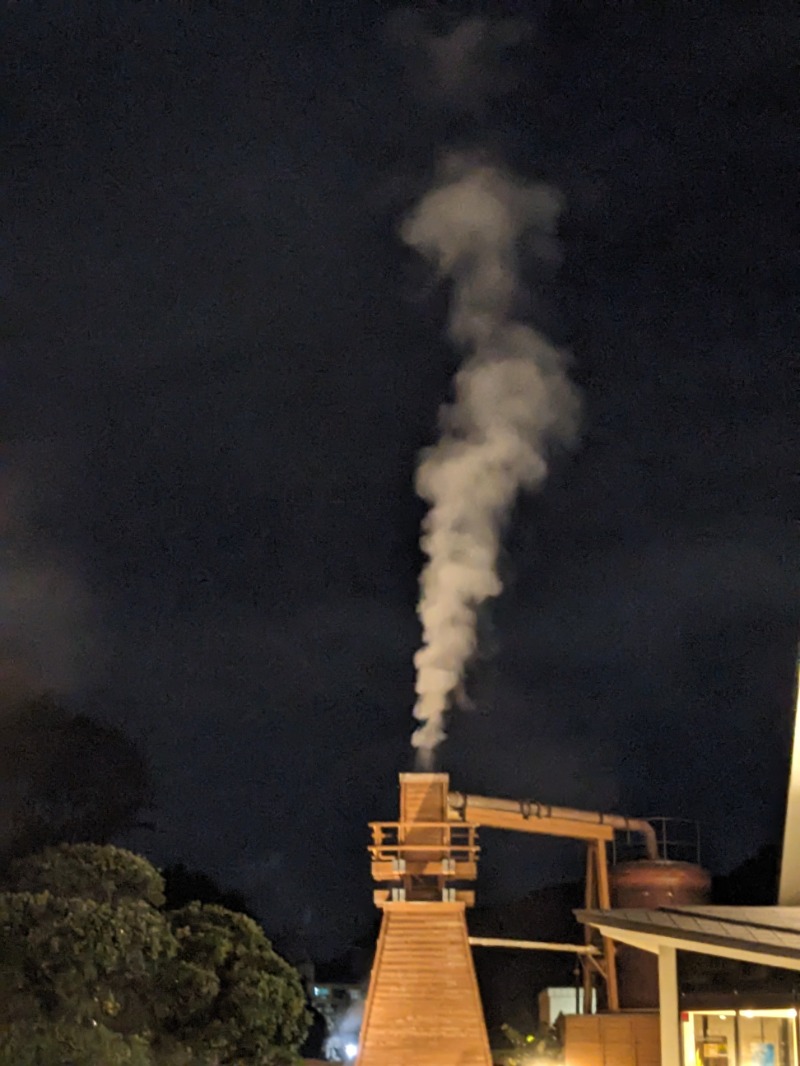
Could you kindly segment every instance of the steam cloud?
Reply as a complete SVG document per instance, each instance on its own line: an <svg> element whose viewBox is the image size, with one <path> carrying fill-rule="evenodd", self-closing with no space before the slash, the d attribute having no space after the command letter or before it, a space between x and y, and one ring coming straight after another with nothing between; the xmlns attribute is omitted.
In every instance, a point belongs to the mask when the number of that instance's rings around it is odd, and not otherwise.
<svg viewBox="0 0 800 1066"><path fill-rule="evenodd" d="M521 75L520 67L514 60L513 50L531 36L531 26L520 18L490 19L479 16L468 17L454 22L448 18L438 32L430 26L430 18L409 6L395 11L388 21L387 34L390 41L404 52L413 86L428 104L435 102L458 114L470 113L475 117L485 115L490 99L502 96L516 84Z"/></svg>
<svg viewBox="0 0 800 1066"><path fill-rule="evenodd" d="M538 235L542 249L551 246L561 200L548 185L527 186L496 166L462 155L447 156L438 183L423 197L401 226L401 239L422 254L451 285L450 337L467 355L454 383L455 402L441 409L441 440L422 454L416 474L416 491L430 506L422 527L421 546L428 559L421 576L418 612L422 626L422 645L414 658L417 674L414 716L420 723L411 739L421 765L431 767L436 746L444 739L444 716L462 682L466 666L475 652L478 607L503 590L496 568L503 528L519 491L539 488L548 473L547 451L554 445L568 445L576 436L580 407L578 395L566 372L566 357L535 329L513 318L518 288L517 246L526 230Z"/></svg>

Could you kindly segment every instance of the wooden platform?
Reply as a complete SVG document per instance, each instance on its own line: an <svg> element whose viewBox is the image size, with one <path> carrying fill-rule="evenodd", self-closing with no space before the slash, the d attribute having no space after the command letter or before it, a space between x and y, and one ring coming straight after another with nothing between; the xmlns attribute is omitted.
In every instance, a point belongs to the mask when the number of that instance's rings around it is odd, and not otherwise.
<svg viewBox="0 0 800 1066"><path fill-rule="evenodd" d="M398 902L384 904L380 935L365 1009L357 1066L491 1066L491 1056L468 937L464 903Z"/></svg>

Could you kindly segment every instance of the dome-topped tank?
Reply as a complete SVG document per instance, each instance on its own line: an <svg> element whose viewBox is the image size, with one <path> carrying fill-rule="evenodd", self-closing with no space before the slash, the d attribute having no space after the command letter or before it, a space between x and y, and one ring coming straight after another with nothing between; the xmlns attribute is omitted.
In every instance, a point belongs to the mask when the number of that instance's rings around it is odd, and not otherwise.
<svg viewBox="0 0 800 1066"><path fill-rule="evenodd" d="M710 900L711 878L709 872L694 863L668 861L643 860L617 864L610 870L611 905L616 908L635 909L653 909L707 904ZM620 1004L623 1009L656 1009L659 1005L657 956L625 945L617 945L617 958Z"/></svg>

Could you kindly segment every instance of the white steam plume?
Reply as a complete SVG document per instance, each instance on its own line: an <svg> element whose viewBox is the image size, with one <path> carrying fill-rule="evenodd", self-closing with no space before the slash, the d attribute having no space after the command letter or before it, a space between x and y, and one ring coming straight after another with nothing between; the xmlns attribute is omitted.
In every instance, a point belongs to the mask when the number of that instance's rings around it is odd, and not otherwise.
<svg viewBox="0 0 800 1066"><path fill-rule="evenodd" d="M408 69L414 87L428 103L435 101L458 113L484 114L490 101L507 93L521 79L521 67L514 60L513 49L531 36L532 28L526 21L516 18L492 20L477 15L459 20L437 33L431 26L430 20L420 11L409 7L396 10L389 18L386 29L388 39L405 52Z"/></svg>
<svg viewBox="0 0 800 1066"><path fill-rule="evenodd" d="M413 714L420 724L411 738L421 764L431 766L435 749L444 738L443 719L476 648L477 611L481 604L502 592L497 566L502 529L520 489L535 490L546 478L548 446L569 444L576 435L580 406L577 392L567 376L565 356L534 328L512 318L517 290L517 250L522 233L533 229L545 243L551 241L560 207L559 196L547 185L526 186L495 166L456 154L446 158L440 182L425 195L401 226L402 240L425 256L452 285L449 330L452 340L467 352L454 383L455 401L441 411L442 434L438 443L423 453L416 473L416 491L430 506L422 527L421 546L428 560L421 576L418 612L422 625L422 646L415 656L417 701Z"/></svg>

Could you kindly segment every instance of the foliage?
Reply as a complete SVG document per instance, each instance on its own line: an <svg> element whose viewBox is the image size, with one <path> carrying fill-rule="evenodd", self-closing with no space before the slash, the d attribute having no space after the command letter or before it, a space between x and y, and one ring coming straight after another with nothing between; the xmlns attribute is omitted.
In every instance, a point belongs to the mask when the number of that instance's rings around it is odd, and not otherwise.
<svg viewBox="0 0 800 1066"><path fill-rule="evenodd" d="M0 1066L97 1066L101 1063L105 1066L152 1066L153 1060L146 1040L138 1037L127 1038L101 1025L78 1025L60 1022L53 1024L40 1022L21 1023L0 1034Z"/></svg>
<svg viewBox="0 0 800 1066"><path fill-rule="evenodd" d="M0 718L0 785L4 824L0 833L0 857L20 856L61 841L106 843L114 836L140 824L141 812L151 805L151 786L145 761L135 744L116 728L104 725L85 715L74 715L47 696L5 709Z"/></svg>
<svg viewBox="0 0 800 1066"><path fill-rule="evenodd" d="M197 1047L215 1048L223 1054L223 1062L244 1059L255 1066L280 1061L279 1049L299 1047L307 1033L309 1021L302 984L296 971L275 952L260 926L250 918L219 906L194 904L169 915L178 942L182 971L193 994L191 1003L184 999L173 1019L174 1030L182 1043Z"/></svg>
<svg viewBox="0 0 800 1066"><path fill-rule="evenodd" d="M87 845L62 845L13 864L11 890L0 895L0 1065L41 1066L90 1063L173 1066L223 1066L244 1060L253 1066L271 1066L292 1061L308 1027L299 975L274 950L256 921L218 906L195 903L175 912L162 911L163 880L147 860L118 848ZM48 1057L62 1039L60 1058Z"/></svg>
<svg viewBox="0 0 800 1066"><path fill-rule="evenodd" d="M153 989L165 965L177 954L177 943L161 913L143 901L127 900L114 906L92 900L59 898L50 894L7 893L0 897L0 927L3 931L0 950L3 960L3 1001L0 1009L8 1022L51 1018L81 1025L103 1024L113 1029L132 1033L145 1032L153 1014Z"/></svg>
<svg viewBox="0 0 800 1066"><path fill-rule="evenodd" d="M11 865L6 879L9 888L18 892L38 892L49 891L58 896L67 898L78 897L104 903L115 904L123 900L142 900L157 908L165 902L163 877L146 859L118 847L89 844L61 845L49 847L37 854L16 860Z"/></svg>

